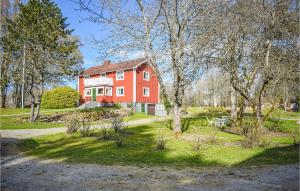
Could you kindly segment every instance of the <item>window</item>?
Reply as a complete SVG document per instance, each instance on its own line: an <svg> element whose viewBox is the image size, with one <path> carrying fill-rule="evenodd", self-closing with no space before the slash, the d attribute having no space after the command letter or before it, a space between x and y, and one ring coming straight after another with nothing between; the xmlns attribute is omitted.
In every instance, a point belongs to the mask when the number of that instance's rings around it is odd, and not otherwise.
<svg viewBox="0 0 300 191"><path fill-rule="evenodd" d="M116 90L116 96L124 96L124 87L117 87Z"/></svg>
<svg viewBox="0 0 300 191"><path fill-rule="evenodd" d="M116 80L124 80L124 71L117 71L116 76Z"/></svg>
<svg viewBox="0 0 300 191"><path fill-rule="evenodd" d="M98 88L97 89L97 95L104 95L104 87L100 87Z"/></svg>
<svg viewBox="0 0 300 191"><path fill-rule="evenodd" d="M112 96L112 87L106 87L105 90L105 95L110 96Z"/></svg>
<svg viewBox="0 0 300 191"><path fill-rule="evenodd" d="M143 80L145 80L149 81L150 79L150 77L149 72L145 71L143 73Z"/></svg>
<svg viewBox="0 0 300 191"><path fill-rule="evenodd" d="M106 73L102 73L101 75L100 73L100 78L105 78L106 77Z"/></svg>
<svg viewBox="0 0 300 191"><path fill-rule="evenodd" d="M85 96L91 96L91 89L85 89Z"/></svg>
<svg viewBox="0 0 300 191"><path fill-rule="evenodd" d="M90 79L90 76L84 76L84 79Z"/></svg>
<svg viewBox="0 0 300 191"><path fill-rule="evenodd" d="M150 93L150 92L149 88L145 88L144 86L143 91L143 96L149 97Z"/></svg>

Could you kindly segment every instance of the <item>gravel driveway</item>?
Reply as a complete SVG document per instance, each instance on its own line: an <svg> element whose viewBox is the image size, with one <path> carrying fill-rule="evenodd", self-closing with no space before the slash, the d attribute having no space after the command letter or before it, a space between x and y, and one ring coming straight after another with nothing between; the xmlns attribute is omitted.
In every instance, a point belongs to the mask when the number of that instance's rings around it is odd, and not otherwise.
<svg viewBox="0 0 300 191"><path fill-rule="evenodd" d="M52 134L64 132L66 132L66 128L62 127L58 128L53 128L35 129L26 129L8 130L0 130L1 137L3 138L7 138L24 139L38 136ZM132 126L137 125L145 124L160 120L164 120L166 118L158 118L160 119L155 118L152 118L148 119L143 119L131 121L128 122L128 125ZM97 125L93 125L92 128L99 128L102 126Z"/></svg>
<svg viewBox="0 0 300 191"><path fill-rule="evenodd" d="M235 190L282 190L299 191L299 165L294 165L272 166L237 168L189 168L179 169L168 167L153 167L117 166L115 165L111 166L88 164L69 164L47 160L41 160L23 156L19 154L2 157L1 165L1 190L5 191L16 190L27 190L31 191L40 190L55 190L70 191L101 190L117 191L134 190L186 190L190 191L203 190L221 191L226 190L230 191Z"/></svg>

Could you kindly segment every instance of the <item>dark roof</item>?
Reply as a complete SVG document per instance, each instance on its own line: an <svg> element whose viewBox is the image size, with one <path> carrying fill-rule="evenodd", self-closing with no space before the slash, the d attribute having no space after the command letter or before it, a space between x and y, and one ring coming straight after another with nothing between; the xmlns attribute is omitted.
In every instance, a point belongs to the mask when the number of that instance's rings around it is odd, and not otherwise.
<svg viewBox="0 0 300 191"><path fill-rule="evenodd" d="M102 65L91 67L85 70L82 74L83 75L92 75L97 74L110 72L119 70L130 69L138 66L146 62L147 60L147 58L140 58L138 59L132 60L120 62L118 63L110 63L110 61L104 61Z"/></svg>

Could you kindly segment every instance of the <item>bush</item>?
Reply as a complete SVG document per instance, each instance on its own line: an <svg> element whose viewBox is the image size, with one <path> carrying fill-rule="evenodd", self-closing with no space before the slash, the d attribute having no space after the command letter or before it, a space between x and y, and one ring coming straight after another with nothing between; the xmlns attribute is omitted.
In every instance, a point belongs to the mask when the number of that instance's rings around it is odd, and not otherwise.
<svg viewBox="0 0 300 191"><path fill-rule="evenodd" d="M282 128L283 121L279 118L274 118L269 121L271 121L271 125L266 127L268 128L268 129L273 132L277 132L280 131L281 127Z"/></svg>
<svg viewBox="0 0 300 191"><path fill-rule="evenodd" d="M162 130L159 130L157 138L157 142L156 147L158 150L164 150L166 147L166 140L164 136L161 131Z"/></svg>
<svg viewBox="0 0 300 191"><path fill-rule="evenodd" d="M193 150L196 151L200 151L202 143L201 137L200 136L196 136L196 139L194 144L193 145Z"/></svg>
<svg viewBox="0 0 300 191"><path fill-rule="evenodd" d="M298 126L296 129L295 129L291 132L291 136L293 140L293 144L299 144L300 142L300 134Z"/></svg>
<svg viewBox="0 0 300 191"><path fill-rule="evenodd" d="M116 143L117 147L122 147L124 144L124 136L122 134L118 133L116 135Z"/></svg>
<svg viewBox="0 0 300 191"><path fill-rule="evenodd" d="M217 143L217 139L216 134L217 136L217 131L212 131L209 135L208 139L206 140L208 144L216 144Z"/></svg>
<svg viewBox="0 0 300 191"><path fill-rule="evenodd" d="M111 128L115 130L113 131L116 133L122 132L124 128L123 118L118 115L114 116L111 120Z"/></svg>
<svg viewBox="0 0 300 191"><path fill-rule="evenodd" d="M90 122L84 121L82 121L82 125L80 129L79 128L80 134L81 136L86 137L90 136L92 135L92 131Z"/></svg>
<svg viewBox="0 0 300 191"><path fill-rule="evenodd" d="M80 122L77 117L76 115L72 115L68 116L67 120L65 126L66 124L67 132L66 130L67 134L71 134L75 133L79 130L80 126Z"/></svg>
<svg viewBox="0 0 300 191"><path fill-rule="evenodd" d="M43 108L53 108L55 109L64 108L76 107L80 97L78 93L78 92L70 87L57 87L53 89L44 93L42 97L42 104L41 104Z"/></svg>
<svg viewBox="0 0 300 191"><path fill-rule="evenodd" d="M110 139L111 135L110 128L108 124L102 124L100 128L100 131L103 139Z"/></svg>

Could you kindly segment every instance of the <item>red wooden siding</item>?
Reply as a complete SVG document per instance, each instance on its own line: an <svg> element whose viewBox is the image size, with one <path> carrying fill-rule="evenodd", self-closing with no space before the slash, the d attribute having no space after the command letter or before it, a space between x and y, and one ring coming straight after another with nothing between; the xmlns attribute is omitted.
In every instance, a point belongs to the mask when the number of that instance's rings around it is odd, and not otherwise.
<svg viewBox="0 0 300 191"><path fill-rule="evenodd" d="M136 92L137 98L136 102L149 103L158 103L158 81L156 76L150 66L146 64L143 64L137 68L137 85ZM149 72L150 76L150 80L149 81L145 80L143 80L143 71L145 71ZM149 88L150 92L150 93L149 97L143 96L143 87Z"/></svg>
<svg viewBox="0 0 300 191"><path fill-rule="evenodd" d="M136 70L136 102L141 103L158 103L159 99L159 90L158 81L156 76L151 68L148 64L143 64L138 66ZM124 71L124 80L116 80L116 71L106 73L106 78L112 78L113 80L112 92L112 96L108 96L104 95L102 96L96 95L96 102L116 103L125 102L129 103L133 102L133 92L134 88L133 87L134 83L133 81L134 73L133 69L128 69ZM83 103L91 100L93 96L84 97L84 89L85 91L84 82L84 77L80 75L79 79L79 83L78 90L81 97L81 103ZM116 87L124 87L124 96L116 96ZM149 88L150 93L149 97L143 96L143 87ZM143 71L149 72L150 77L149 81L143 79ZM90 78L96 78L100 77L100 74L90 75Z"/></svg>

